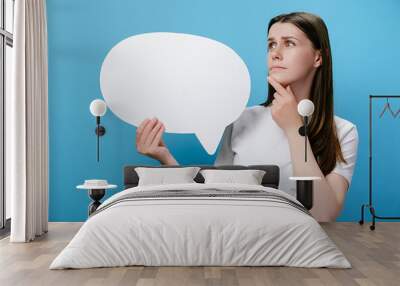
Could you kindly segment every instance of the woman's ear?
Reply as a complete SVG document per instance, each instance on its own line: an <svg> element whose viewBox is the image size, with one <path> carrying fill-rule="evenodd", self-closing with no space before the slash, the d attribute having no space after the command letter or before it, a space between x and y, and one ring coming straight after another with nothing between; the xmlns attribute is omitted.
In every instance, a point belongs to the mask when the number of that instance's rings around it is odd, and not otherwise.
<svg viewBox="0 0 400 286"><path fill-rule="evenodd" d="M314 63L314 67L317 68L322 65L322 56L320 50L317 50L316 53Z"/></svg>

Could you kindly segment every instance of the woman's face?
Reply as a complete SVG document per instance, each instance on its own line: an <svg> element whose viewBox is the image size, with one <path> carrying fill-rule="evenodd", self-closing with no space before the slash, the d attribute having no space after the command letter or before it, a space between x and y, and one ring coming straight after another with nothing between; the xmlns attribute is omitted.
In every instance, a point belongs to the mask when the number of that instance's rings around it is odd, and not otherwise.
<svg viewBox="0 0 400 286"><path fill-rule="evenodd" d="M272 25L269 31L268 40L268 63L269 75L273 76L280 83L285 86L300 81L304 81L313 77L316 69L321 65L322 61L319 51L314 49L312 43L302 31L294 25L290 23L279 23L279 22Z"/></svg>

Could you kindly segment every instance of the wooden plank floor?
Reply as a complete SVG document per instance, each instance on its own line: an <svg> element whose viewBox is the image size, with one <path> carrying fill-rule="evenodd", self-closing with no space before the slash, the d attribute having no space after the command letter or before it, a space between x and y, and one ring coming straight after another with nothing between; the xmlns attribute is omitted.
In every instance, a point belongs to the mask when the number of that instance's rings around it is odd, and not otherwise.
<svg viewBox="0 0 400 286"><path fill-rule="evenodd" d="M332 239L344 253L352 264L353 269L314 269L287 267L127 267L74 270L48 270L49 265L52 261L66 245L83 223L49 223L49 233L31 243L9 243L9 237L0 241L0 286L35 285L66 285L70 286L81 285L165 285L169 286L190 285L257 285L347 285L381 285L385 286L400 285L400 222L379 222L375 231L370 231L367 225L360 226L356 223L327 223L321 224Z"/></svg>

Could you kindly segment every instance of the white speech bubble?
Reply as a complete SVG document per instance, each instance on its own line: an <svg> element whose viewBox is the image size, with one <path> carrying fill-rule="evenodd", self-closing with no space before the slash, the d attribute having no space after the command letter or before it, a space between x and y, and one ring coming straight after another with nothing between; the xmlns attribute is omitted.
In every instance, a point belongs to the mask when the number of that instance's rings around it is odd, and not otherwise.
<svg viewBox="0 0 400 286"><path fill-rule="evenodd" d="M250 94L250 75L244 62L231 48L217 41L204 37L189 34L162 32L134 35L123 40L113 47L106 56L102 65L100 75L100 87L104 98L110 110L124 121L137 127L144 119L155 116L164 123L166 132L179 133L195 133L208 154L214 154L222 136L225 127L237 119L245 108Z"/></svg>

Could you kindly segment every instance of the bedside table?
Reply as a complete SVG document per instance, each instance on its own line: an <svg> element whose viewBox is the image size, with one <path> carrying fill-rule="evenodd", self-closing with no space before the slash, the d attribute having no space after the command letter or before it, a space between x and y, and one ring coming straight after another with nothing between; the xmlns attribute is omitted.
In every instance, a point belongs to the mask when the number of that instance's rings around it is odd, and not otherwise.
<svg viewBox="0 0 400 286"><path fill-rule="evenodd" d="M302 176L293 176L288 178L291 180L295 180L296 182L296 199L303 204L304 207L308 210L310 210L313 206L313 181L316 180L320 180L321 178L322 177L308 176L310 177Z"/></svg>
<svg viewBox="0 0 400 286"><path fill-rule="evenodd" d="M113 189L117 187L117 185L109 184L108 184L107 180L104 180L92 179L90 180L85 180L84 184L76 186L77 189L84 189L88 190L88 194L89 196L92 200L91 204L88 207L88 216L90 216L101 204L100 200L103 198L107 189Z"/></svg>

